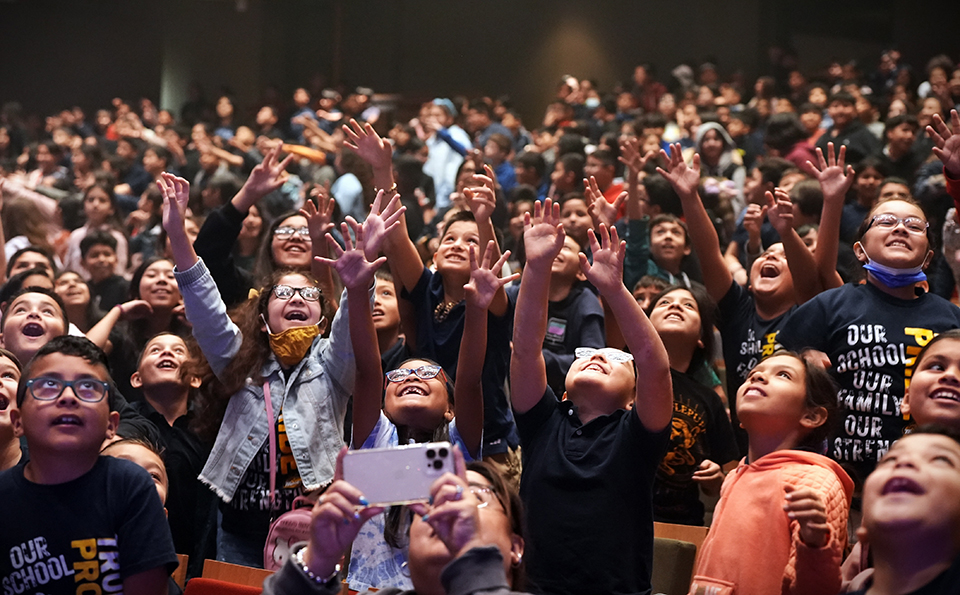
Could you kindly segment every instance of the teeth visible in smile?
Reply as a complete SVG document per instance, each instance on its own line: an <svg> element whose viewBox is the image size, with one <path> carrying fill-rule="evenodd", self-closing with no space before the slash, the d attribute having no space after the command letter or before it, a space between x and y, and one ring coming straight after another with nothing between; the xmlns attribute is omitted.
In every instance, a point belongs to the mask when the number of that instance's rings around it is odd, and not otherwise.
<svg viewBox="0 0 960 595"><path fill-rule="evenodd" d="M410 385L400 391L400 395L403 396L411 394L414 394L422 396L426 395L426 392L421 387L414 385Z"/></svg>
<svg viewBox="0 0 960 595"><path fill-rule="evenodd" d="M942 389L934 392L930 395L929 399L944 399L953 401L960 402L960 394L956 391L948 389Z"/></svg>
<svg viewBox="0 0 960 595"><path fill-rule="evenodd" d="M160 369L173 369L177 367L176 363L170 360L165 360L160 362L157 366Z"/></svg>
<svg viewBox="0 0 960 595"><path fill-rule="evenodd" d="M73 415L63 415L54 419L53 425L82 425L79 418Z"/></svg>
<svg viewBox="0 0 960 595"><path fill-rule="evenodd" d="M590 364L586 366L585 365L584 370L592 370L600 372L604 372L604 369L598 364Z"/></svg>

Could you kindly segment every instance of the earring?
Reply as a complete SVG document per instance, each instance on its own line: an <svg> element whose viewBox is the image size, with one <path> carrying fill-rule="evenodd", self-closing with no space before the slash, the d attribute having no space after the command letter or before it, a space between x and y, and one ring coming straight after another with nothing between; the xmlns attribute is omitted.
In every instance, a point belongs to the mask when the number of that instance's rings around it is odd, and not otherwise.
<svg viewBox="0 0 960 595"><path fill-rule="evenodd" d="M515 555L515 560L512 564L513 567L517 567L521 564L522 560L522 553L518 553L516 554Z"/></svg>

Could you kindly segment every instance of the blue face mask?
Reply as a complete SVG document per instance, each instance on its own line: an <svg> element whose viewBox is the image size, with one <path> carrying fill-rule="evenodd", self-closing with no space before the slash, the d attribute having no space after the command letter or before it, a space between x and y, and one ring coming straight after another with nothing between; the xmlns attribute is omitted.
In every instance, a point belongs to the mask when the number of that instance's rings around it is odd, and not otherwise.
<svg viewBox="0 0 960 595"><path fill-rule="evenodd" d="M865 251L861 243L861 249L867 257L868 262L862 266L864 269L872 273L877 280L884 285L891 288L899 288L909 286L928 279L923 271L923 263L916 267L905 269L900 269L886 266L873 261Z"/></svg>

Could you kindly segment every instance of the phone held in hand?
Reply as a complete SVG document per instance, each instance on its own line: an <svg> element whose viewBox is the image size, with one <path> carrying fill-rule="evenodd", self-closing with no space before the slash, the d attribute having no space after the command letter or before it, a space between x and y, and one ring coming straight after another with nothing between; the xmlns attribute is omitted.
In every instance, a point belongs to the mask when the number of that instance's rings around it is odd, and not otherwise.
<svg viewBox="0 0 960 595"><path fill-rule="evenodd" d="M407 504L428 501L430 497L430 488L434 481L447 472L454 472L454 468L451 443L437 442L406 445L389 448L348 451L343 460L344 479L362 492L371 505L381 506Z"/></svg>

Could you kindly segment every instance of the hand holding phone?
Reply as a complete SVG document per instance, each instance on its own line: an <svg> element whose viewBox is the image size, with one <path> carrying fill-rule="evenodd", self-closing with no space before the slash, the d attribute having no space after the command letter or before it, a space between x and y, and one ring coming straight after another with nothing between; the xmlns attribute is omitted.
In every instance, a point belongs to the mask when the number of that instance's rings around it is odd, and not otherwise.
<svg viewBox="0 0 960 595"><path fill-rule="evenodd" d="M376 506L398 505L429 501L431 485L446 472L455 473L451 444L447 442L405 445L391 448L350 451L343 459L344 479L363 493L369 503Z"/></svg>

